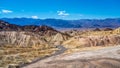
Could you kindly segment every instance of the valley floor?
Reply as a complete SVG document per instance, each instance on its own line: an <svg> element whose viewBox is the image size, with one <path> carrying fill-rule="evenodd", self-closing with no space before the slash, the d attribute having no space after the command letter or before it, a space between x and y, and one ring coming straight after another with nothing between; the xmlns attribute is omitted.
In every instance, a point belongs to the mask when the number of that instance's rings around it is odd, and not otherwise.
<svg viewBox="0 0 120 68"><path fill-rule="evenodd" d="M96 50L85 51L77 52L69 54L62 54L55 56L50 57L46 59L44 59L35 63L22 67L25 68L120 68L120 44L119 46L107 47L102 49Z"/></svg>

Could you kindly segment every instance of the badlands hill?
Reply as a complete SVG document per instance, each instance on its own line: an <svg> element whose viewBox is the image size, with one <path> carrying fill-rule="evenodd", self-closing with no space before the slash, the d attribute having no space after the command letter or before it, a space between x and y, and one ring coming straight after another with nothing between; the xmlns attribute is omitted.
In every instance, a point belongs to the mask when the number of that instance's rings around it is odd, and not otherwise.
<svg viewBox="0 0 120 68"><path fill-rule="evenodd" d="M62 45L68 49L66 52L66 53L55 56L50 57L46 59L44 59L35 63L33 63L29 65L22 67L23 68L120 68L120 56L119 58L120 54L120 28L118 28L113 30L109 29L105 30L101 29L96 31L92 30L89 31L89 29L86 33L86 31L75 31L77 30L70 32L72 31L68 32L70 31L66 32L68 33L72 36L73 36L72 38L68 39L69 40L63 42Z"/></svg>
<svg viewBox="0 0 120 68"><path fill-rule="evenodd" d="M81 31L76 31L78 30L74 31L70 31L70 33L68 30L67 34L70 34L72 37L73 35L73 37L63 43L63 45L64 45L69 48L75 48L84 47L99 46L106 46L115 45L119 45L120 43L120 28L114 29L115 30L111 29L108 29L108 27L106 31L106 29L100 29L102 30L98 29L89 30L87 31L88 30L83 31L85 30Z"/></svg>
<svg viewBox="0 0 120 68"><path fill-rule="evenodd" d="M1 41L0 45L16 45L25 46L30 45L28 46L37 45L43 45L48 44L51 40L54 44L54 42L57 42L57 38L59 38L58 42L59 41L61 41L61 42L68 39L70 36L66 34L60 32L50 27L46 26L42 25L44 26L27 25L25 26L20 26L12 24L10 24L7 22L5 22L1 20L0 23L0 39L1 37L0 41L1 39L0 43Z"/></svg>
<svg viewBox="0 0 120 68"><path fill-rule="evenodd" d="M51 55L52 54L57 50L56 45L59 45L64 41L70 38L70 36L66 34L60 32L48 26L42 25L44 26L39 26L31 25L21 26L13 24L11 24L2 20L0 20L0 56L1 54L0 58L1 62L0 60L0 67L7 67L5 66L9 67L9 64L15 64L20 65L25 64L31 62L36 59ZM59 37L59 41L58 39Z"/></svg>

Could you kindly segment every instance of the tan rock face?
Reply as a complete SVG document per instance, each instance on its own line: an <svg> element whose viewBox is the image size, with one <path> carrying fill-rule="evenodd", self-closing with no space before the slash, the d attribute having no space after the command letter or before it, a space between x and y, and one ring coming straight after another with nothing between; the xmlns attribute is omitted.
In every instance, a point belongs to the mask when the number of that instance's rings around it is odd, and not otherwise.
<svg viewBox="0 0 120 68"><path fill-rule="evenodd" d="M1 31L0 34L0 46L7 45L24 46L22 47L31 46L39 46L44 45L42 46L47 45L60 45L61 43L69 38L70 37L61 33L53 34L49 35L45 34L44 36L40 34L42 33L40 31L39 33L33 32L28 32L22 31L24 32L14 31Z"/></svg>
<svg viewBox="0 0 120 68"><path fill-rule="evenodd" d="M44 44L47 42L43 39L37 34L30 32L23 32L9 31L3 31L1 32L0 33L0 45L14 45L18 46L16 45L21 46L31 46L34 45L32 46Z"/></svg>
<svg viewBox="0 0 120 68"><path fill-rule="evenodd" d="M77 47L84 47L97 46L103 46L116 45L120 44L120 36L118 35L112 35L108 36L94 36L80 37L75 37L69 40L64 42L63 45L66 45L64 46L72 48Z"/></svg>

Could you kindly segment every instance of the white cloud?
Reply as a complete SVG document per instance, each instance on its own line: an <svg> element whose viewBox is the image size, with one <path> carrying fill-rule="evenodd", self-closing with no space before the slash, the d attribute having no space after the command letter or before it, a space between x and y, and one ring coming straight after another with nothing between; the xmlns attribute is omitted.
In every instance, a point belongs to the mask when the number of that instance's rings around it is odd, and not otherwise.
<svg viewBox="0 0 120 68"><path fill-rule="evenodd" d="M14 12L10 10L6 10L4 9L0 11L2 12L0 13L5 13L5 14Z"/></svg>
<svg viewBox="0 0 120 68"><path fill-rule="evenodd" d="M33 19L38 19L38 16L32 16Z"/></svg>
<svg viewBox="0 0 120 68"><path fill-rule="evenodd" d="M57 11L58 15L63 17L71 15L68 13L65 12L67 11Z"/></svg>

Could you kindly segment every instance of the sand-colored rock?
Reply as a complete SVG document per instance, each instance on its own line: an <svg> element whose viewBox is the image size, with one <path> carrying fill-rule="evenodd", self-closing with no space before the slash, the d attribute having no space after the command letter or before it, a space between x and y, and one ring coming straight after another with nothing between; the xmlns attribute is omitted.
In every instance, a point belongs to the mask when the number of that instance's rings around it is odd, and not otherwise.
<svg viewBox="0 0 120 68"><path fill-rule="evenodd" d="M51 40L49 41L52 42L55 44L53 45L61 45L62 43L70 38L70 36L62 33L57 33L56 35L52 36Z"/></svg>
<svg viewBox="0 0 120 68"><path fill-rule="evenodd" d="M120 27L118 28L113 31L115 33L116 33L120 35Z"/></svg>

